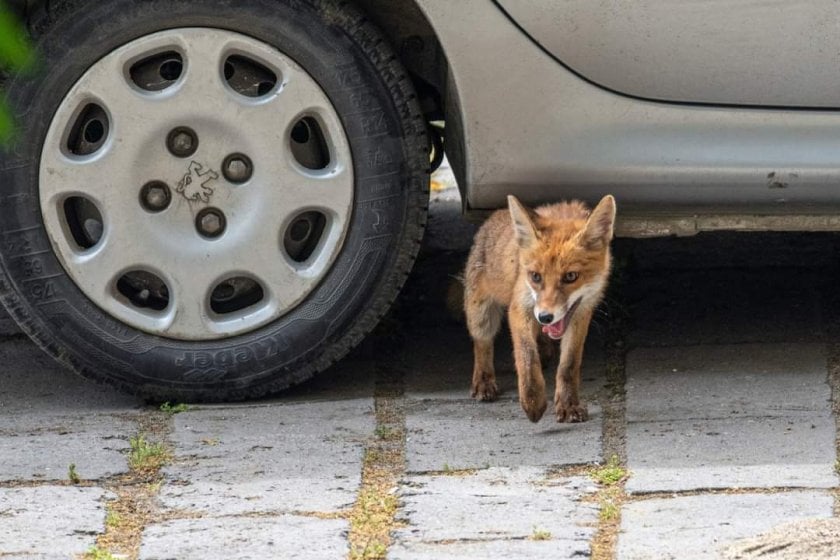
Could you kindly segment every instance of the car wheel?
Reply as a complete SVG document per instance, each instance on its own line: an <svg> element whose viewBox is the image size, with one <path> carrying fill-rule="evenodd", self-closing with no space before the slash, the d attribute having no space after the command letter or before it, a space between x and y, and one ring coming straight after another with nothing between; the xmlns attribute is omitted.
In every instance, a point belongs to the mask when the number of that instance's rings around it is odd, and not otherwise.
<svg viewBox="0 0 840 560"><path fill-rule="evenodd" d="M420 245L428 202L428 137L409 79L381 35L364 17L344 3L288 0L72 1L50 3L53 12L39 27L36 40L42 65L37 72L8 80L6 98L19 127L14 144L0 158L0 298L25 331L49 353L81 374L151 398L189 401L242 399L274 392L311 377L340 358L374 327L402 286Z"/></svg>

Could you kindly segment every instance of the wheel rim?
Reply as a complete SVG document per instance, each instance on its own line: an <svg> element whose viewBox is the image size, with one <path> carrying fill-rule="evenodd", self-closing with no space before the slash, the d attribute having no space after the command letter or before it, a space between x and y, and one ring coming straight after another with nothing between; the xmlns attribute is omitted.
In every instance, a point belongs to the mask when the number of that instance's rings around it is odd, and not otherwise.
<svg viewBox="0 0 840 560"><path fill-rule="evenodd" d="M188 28L163 31L131 42L96 62L68 92L54 115L45 140L40 165L40 201L44 222L55 252L70 277L88 298L113 317L148 333L183 340L210 340L248 332L277 319L298 305L326 275L341 248L352 211L354 180L349 144L337 114L324 92L305 70L271 46L241 34L215 29Z"/></svg>

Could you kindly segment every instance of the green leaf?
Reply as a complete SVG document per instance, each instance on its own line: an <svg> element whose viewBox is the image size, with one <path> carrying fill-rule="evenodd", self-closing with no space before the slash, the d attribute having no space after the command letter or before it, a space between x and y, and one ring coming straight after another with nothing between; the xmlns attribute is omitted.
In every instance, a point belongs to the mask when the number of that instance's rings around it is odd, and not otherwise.
<svg viewBox="0 0 840 560"><path fill-rule="evenodd" d="M29 39L25 28L15 15L9 10L4 1L0 0L0 71L23 72L33 69L35 58L35 52ZM0 146L9 144L12 138L14 127L10 112L5 102L0 96Z"/></svg>
<svg viewBox="0 0 840 560"><path fill-rule="evenodd" d="M13 13L11 13L4 3L0 3L0 67L17 71L30 69L34 61L34 52L24 27Z"/></svg>

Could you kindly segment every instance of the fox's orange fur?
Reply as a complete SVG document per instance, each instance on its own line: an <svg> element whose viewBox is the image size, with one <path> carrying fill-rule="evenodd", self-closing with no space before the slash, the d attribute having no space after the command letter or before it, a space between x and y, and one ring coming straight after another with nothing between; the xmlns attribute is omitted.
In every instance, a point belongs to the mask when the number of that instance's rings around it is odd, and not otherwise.
<svg viewBox="0 0 840 560"><path fill-rule="evenodd" d="M540 361L539 344L560 336L560 357L556 380L555 411L558 422L579 422L588 419L587 407L579 397L581 363L584 345L592 315L603 295L611 265L610 245L615 217L615 202L612 196L605 196L591 213L583 203L575 201L541 206L534 211L527 209L513 196L508 196L509 209L495 212L477 232L466 266L464 304L469 331L474 343L473 397L485 401L495 400L498 396L493 359L493 344L506 307L513 344L520 402L529 419L535 423L541 418L547 406L544 378Z"/></svg>

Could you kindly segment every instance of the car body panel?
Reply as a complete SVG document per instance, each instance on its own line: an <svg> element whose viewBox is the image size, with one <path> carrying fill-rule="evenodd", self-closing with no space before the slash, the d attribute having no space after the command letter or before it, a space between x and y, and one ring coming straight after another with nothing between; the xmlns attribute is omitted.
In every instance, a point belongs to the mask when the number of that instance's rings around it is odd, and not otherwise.
<svg viewBox="0 0 840 560"><path fill-rule="evenodd" d="M531 204L576 197L594 202L607 192L616 195L622 216L711 216L723 213L756 216L813 215L836 213L840 208L840 112L825 110L766 109L686 105L643 100L612 93L587 81L560 65L529 38L490 0L417 0L445 49L449 66L447 128L447 146L469 210L485 210L504 206L506 194L514 193ZM464 33L464 21L470 21L470 33ZM731 229L739 229L738 221L731 221Z"/></svg>
<svg viewBox="0 0 840 560"><path fill-rule="evenodd" d="M684 1L638 0L632 2L610 0L495 0L536 41L570 68L596 83L613 90L644 98L689 102L781 106L840 107L840 74L837 61L840 54L840 13L834 0L696 0Z"/></svg>

